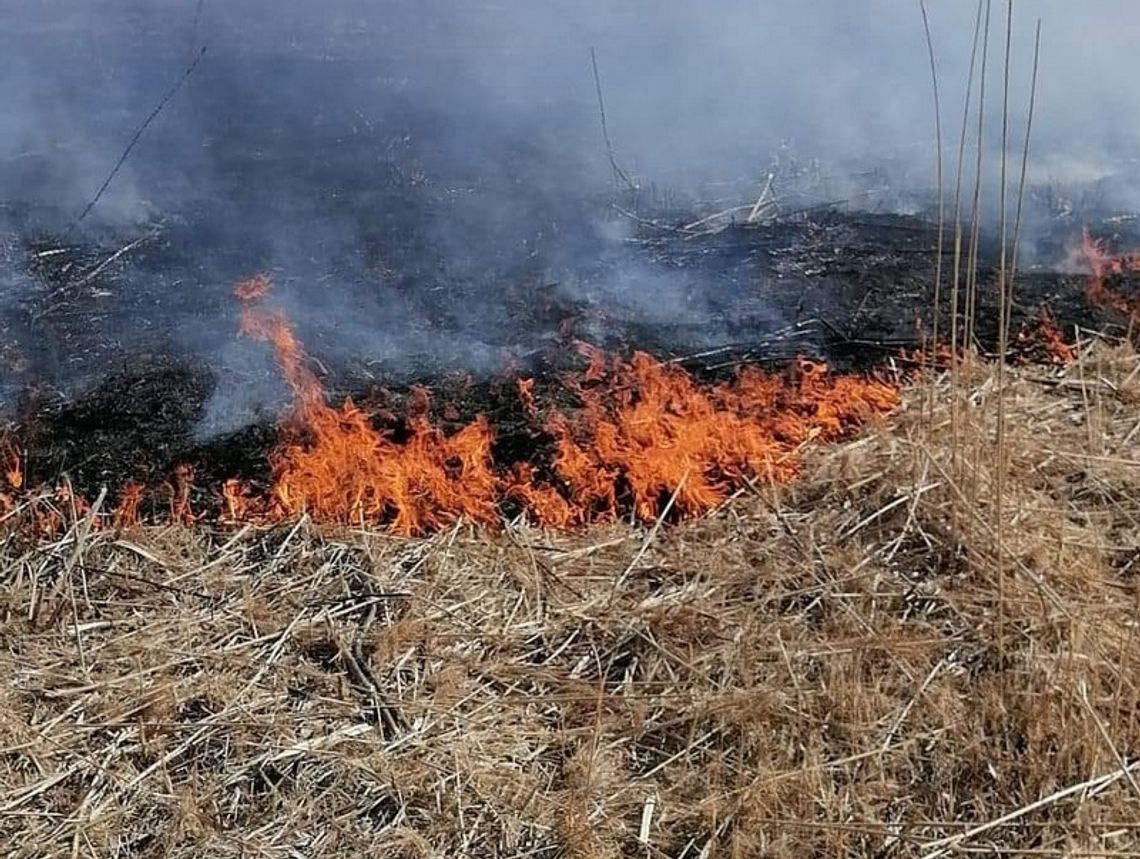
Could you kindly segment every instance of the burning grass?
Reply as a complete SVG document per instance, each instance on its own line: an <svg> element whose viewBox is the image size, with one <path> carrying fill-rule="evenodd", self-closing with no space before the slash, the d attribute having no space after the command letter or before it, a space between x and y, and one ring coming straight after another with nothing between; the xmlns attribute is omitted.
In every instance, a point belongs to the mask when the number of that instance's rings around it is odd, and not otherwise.
<svg viewBox="0 0 1140 859"><path fill-rule="evenodd" d="M1095 240L1086 228L1082 236L1081 251L1091 271L1086 291L1088 297L1093 304L1111 309L1129 318L1131 328L1140 318L1140 299L1121 288L1121 280L1140 271L1140 252L1112 253L1106 242Z"/></svg>
<svg viewBox="0 0 1140 859"><path fill-rule="evenodd" d="M584 344L578 346L589 362L584 372L565 381L582 403L572 415L552 410L541 423L557 447L551 466L556 481L539 481L534 468L515 464L506 478L499 474L492 459L493 429L482 417L448 437L421 415L413 415L409 440L397 443L371 425L370 416L348 399L339 409L329 406L287 319L262 303L269 282L257 278L238 285L235 293L243 302L242 331L271 344L294 396L293 412L282 425L286 437L272 456L272 496L259 504L229 502L237 517L282 520L307 512L316 521L389 523L396 533L410 535L436 530L461 517L485 525L499 522L499 500L505 496L522 504L540 525L563 528L617 515L625 498L639 519L652 522L667 504L688 515L708 511L749 479L786 481L796 474L799 450L809 439L838 440L874 415L887 413L897 405L897 389L883 381L829 376L824 367L801 361L791 381L747 370L733 383L704 388L680 368L666 366L643 352L626 362ZM519 380L520 398L533 419L540 419L531 380Z"/></svg>
<svg viewBox="0 0 1140 859"><path fill-rule="evenodd" d="M91 514L39 544L8 538L0 611L7 683L0 687L0 835L9 856L797 856L924 856L954 850L1041 855L1131 855L1140 849L1137 588L1140 536L1140 361L1133 351L1096 346L1061 368L1026 367L1007 376L1005 641L997 641L992 458L994 375L987 365L963 367L956 433L950 431L950 394L940 380L907 392L891 423L848 443L806 449L796 482L755 481L699 518L665 529L608 522L562 537L515 523L498 532L457 521L429 538L408 539L356 527L314 525L307 516L281 527L217 531L173 525L93 530Z"/></svg>
<svg viewBox="0 0 1140 859"><path fill-rule="evenodd" d="M430 392L418 388L409 399L402 437L350 398L331 406L288 319L267 301L269 280L258 276L238 284L234 292L242 304L241 333L271 345L294 400L279 426L279 442L269 455L270 480L265 487L231 478L214 490L221 502L214 505L223 522L273 524L308 516L315 522L382 526L405 537L435 532L461 520L497 528L508 509L524 513L537 525L564 530L628 515L649 523L670 512L677 518L702 514L753 482L787 482L797 475L803 450L810 442L838 442L898 405L898 386L882 379L833 374L822 364L801 360L782 376L747 367L731 382L704 385L680 367L638 352L627 360L577 342L587 366L562 378L563 392L575 403L570 408L535 398L535 379L517 379L518 404L529 424L533 460L498 462L494 455L496 428L483 415L449 433L429 418ZM67 486L56 489L56 505L43 506L44 493L25 487L17 448L8 448L7 486L0 482L0 498L9 512L24 511L45 534L59 530L71 506L82 517L88 505ZM190 523L210 515L193 504L194 467L182 463L161 489L169 521ZM94 518L93 527L137 523L148 488L127 482L112 513Z"/></svg>

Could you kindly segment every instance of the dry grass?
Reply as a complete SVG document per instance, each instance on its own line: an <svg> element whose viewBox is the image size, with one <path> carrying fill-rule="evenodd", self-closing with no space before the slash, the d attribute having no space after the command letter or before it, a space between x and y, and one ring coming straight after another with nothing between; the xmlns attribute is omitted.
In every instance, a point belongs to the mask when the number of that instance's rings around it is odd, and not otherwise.
<svg viewBox="0 0 1140 859"><path fill-rule="evenodd" d="M1007 396L1005 645L999 661L991 481L993 428L993 370L977 366L962 374L970 401L957 417L966 443L953 462L948 391L939 382L932 419L920 416L926 391L912 391L905 411L860 441L813 453L804 479L792 487L760 487L704 520L651 532L618 525L563 539L515 526L496 536L459 527L428 540L292 529L214 535L174 528L122 535L73 531L54 545L4 544L0 620L5 682L0 689L0 838L6 856L417 857L590 857L919 856L943 852L1075 856L1140 856L1140 634L1140 463L1140 362L1132 351L1100 347L1058 376L1037 368L1013 374Z"/></svg>

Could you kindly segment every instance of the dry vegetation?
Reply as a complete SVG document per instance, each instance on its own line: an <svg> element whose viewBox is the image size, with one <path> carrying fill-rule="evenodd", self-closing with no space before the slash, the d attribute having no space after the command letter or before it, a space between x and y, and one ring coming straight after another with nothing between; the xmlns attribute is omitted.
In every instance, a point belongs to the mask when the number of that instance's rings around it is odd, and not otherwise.
<svg viewBox="0 0 1140 859"><path fill-rule="evenodd" d="M967 853L1078 856L1140 856L1140 590L1140 359L1130 350L1097 346L1065 370L1025 369L1008 378L1004 608L999 612L993 496L994 373L982 365L967 370L954 443L947 382L909 392L903 411L850 445L815 450L802 479L788 487L758 487L697 522L642 530L620 525L562 538L514 524L498 536L461 525L425 541L297 527L212 534L175 527L88 534L81 523L51 545L28 545L15 533L4 543L0 627L6 681L0 689L0 838L6 856L493 857L935 856Z"/></svg>

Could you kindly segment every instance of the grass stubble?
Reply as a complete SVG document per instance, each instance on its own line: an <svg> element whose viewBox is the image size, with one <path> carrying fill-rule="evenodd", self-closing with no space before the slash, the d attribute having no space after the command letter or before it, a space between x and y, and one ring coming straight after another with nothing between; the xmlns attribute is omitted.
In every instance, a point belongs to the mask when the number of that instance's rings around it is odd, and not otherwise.
<svg viewBox="0 0 1140 859"><path fill-rule="evenodd" d="M789 487L759 485L700 520L646 530L619 523L559 537L514 521L497 534L458 523L446 533L414 541L353 529L321 530L303 520L283 529L227 531L150 526L115 534L79 522L54 543L30 543L13 530L3 541L0 592L0 838L6 856L928 856L970 853L1075 856L1140 855L1140 690L1137 685L1140 516L1140 360L1134 350L1091 339L1078 362L1063 369L1019 368L1005 373L1004 582L1000 581L994 517L998 472L990 450L964 468L980 486L973 506L953 469L974 447L952 449L950 376L931 377L907 391L902 409L850 444L811 451L803 477ZM996 369L972 359L956 369L956 418L962 438L996 437ZM1001 652L994 622L1003 583L1005 641Z"/></svg>

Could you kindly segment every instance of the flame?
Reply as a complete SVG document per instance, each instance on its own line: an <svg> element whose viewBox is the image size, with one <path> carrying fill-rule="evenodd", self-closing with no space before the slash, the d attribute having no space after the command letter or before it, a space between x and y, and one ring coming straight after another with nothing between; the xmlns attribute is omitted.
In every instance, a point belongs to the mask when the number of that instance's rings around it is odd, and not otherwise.
<svg viewBox="0 0 1140 859"><path fill-rule="evenodd" d="M113 514L113 523L115 528L120 530L132 527L138 524L140 520L139 512L145 489L143 485L133 480L129 480L121 489Z"/></svg>
<svg viewBox="0 0 1140 859"><path fill-rule="evenodd" d="M1094 239L1087 228L1082 233L1081 251L1092 271L1086 289L1089 300L1096 305L1116 310L1134 319L1140 319L1140 300L1124 295L1111 285L1110 278L1140 272L1140 252L1132 252L1119 256L1113 256L1108 250L1104 242Z"/></svg>
<svg viewBox="0 0 1140 859"><path fill-rule="evenodd" d="M294 396L293 408L282 427L283 441L270 457L273 485L271 498L261 505L250 501L234 483L224 489L229 513L240 518L258 510L263 518L275 520L306 513L316 520L347 523L388 521L397 534L415 534L434 529L460 516L477 522L496 523L500 479L493 469L491 455L492 431L482 418L448 437L425 417L431 398L426 388L412 390L410 437L400 444L372 425L370 418L349 398L338 409L328 405L318 379L305 364L303 351L286 317L258 303L269 289L263 276L239 284L235 293L243 303L241 330L249 336L271 343Z"/></svg>
<svg viewBox="0 0 1140 859"><path fill-rule="evenodd" d="M530 462L515 463L502 472L492 457L493 430L482 416L450 436L429 420L430 392L418 388L409 399L409 437L398 443L349 398L339 407L330 406L286 317L260 303L269 291L262 277L241 283L235 291L243 303L242 332L272 345L295 400L282 426L282 442L271 455L272 491L261 503L233 480L222 487L227 516L237 520L253 515L273 521L306 513L317 521L387 523L398 534L420 534L461 518L490 525L499 523L499 503L506 498L524 507L543 525L558 528L616 516L627 505L642 520L656 519L670 499L680 515L709 511L750 479L787 481L797 472L799 447L813 439L836 440L875 414L892 410L898 403L897 389L884 382L829 374L825 366L801 361L790 380L747 369L735 382L703 387L683 370L638 352L627 362L580 341L573 346L588 362L584 371L563 381L581 402L573 412L551 411L541 426L554 441L555 453L547 474ZM524 411L537 420L539 412L533 378L515 383Z"/></svg>
<svg viewBox="0 0 1140 859"><path fill-rule="evenodd" d="M235 295L241 302L251 302L262 298L267 295L271 285L268 275L262 273L235 284L234 291Z"/></svg>
<svg viewBox="0 0 1140 859"><path fill-rule="evenodd" d="M279 428L279 443L269 456L270 484L265 491L233 478L217 488L218 518L225 522L279 522L304 514L319 522L385 525L400 535L422 534L461 519L492 526L499 524L504 503L523 509L543 527L569 528L630 513L651 522L670 509L680 516L706 513L739 489L761 482L784 482L797 476L807 444L842 440L874 417L891 411L899 404L898 386L881 379L832 374L824 364L800 359L783 375L746 367L731 381L705 385L680 368L638 351L628 359L609 355L592 344L574 340L571 347L585 362L583 369L560 380L574 408L544 407L535 378L514 379L517 396L536 440L534 453L550 448L548 460L498 463L493 456L494 431L483 416L448 434L431 420L432 394L427 388L412 388L405 407L405 431L398 436L381 426L384 415L363 410L351 398L332 406L287 316L267 303L271 280L264 273L238 283L233 290L241 305L241 333L271 346L294 399ZM0 512L15 511L18 500L27 501L34 525L45 535L53 535L90 512L90 506L66 485L36 496L29 493L19 446L0 438ZM1114 256L1085 230L1080 248L1091 270L1087 291L1091 301L1140 318L1140 302L1121 294L1110 280L1140 271L1140 252ZM1022 359L1062 364L1076 358L1047 311L1016 335ZM193 509L194 469L183 464L164 485L170 521L192 525L207 513ZM130 481L122 488L111 520L118 529L137 524L146 489ZM899 356L923 367L949 365L953 359L944 343ZM443 416L449 424L460 422L458 409L444 403Z"/></svg>
<svg viewBox="0 0 1140 859"><path fill-rule="evenodd" d="M516 386L519 397L524 409L528 416L535 417L537 414L537 407L535 397L535 380L532 378L521 378L516 381Z"/></svg>
<svg viewBox="0 0 1140 859"><path fill-rule="evenodd" d="M194 469L185 463L175 467L172 480L167 483L165 487L170 496L169 518L171 522L187 525L193 525L198 519L191 506L190 494L193 487Z"/></svg>
<svg viewBox="0 0 1140 859"><path fill-rule="evenodd" d="M590 382L599 381L605 377L606 369L606 357L604 352L592 344L581 341L574 341L574 347L578 354L587 359L589 363L582 375L583 381Z"/></svg>
<svg viewBox="0 0 1140 859"><path fill-rule="evenodd" d="M547 508L530 501L540 523L555 527L596 518L613 518L626 498L639 518L650 521L658 517L669 502L680 514L698 514L718 506L734 490L754 480L787 481L798 472L800 447L813 439L838 440L857 424L898 405L898 389L879 381L844 376L832 377L823 365L801 360L789 380L748 368L734 381L704 388L680 367L665 365L644 353L636 353L628 363L615 357L604 370L592 363L599 386L580 390L582 408L575 414L554 413L545 425L558 444L552 469L568 488L574 504L569 515L561 503Z"/></svg>
<svg viewBox="0 0 1140 859"><path fill-rule="evenodd" d="M524 511L544 528L568 528L629 513L648 522L670 510L682 517L713 510L732 493L755 482L782 482L796 477L805 445L842 439L865 422L898 406L898 388L882 380L832 374L824 364L800 360L784 375L747 368L731 381L704 385L680 367L639 352L626 360L579 341L573 345L586 367L563 378L557 400L574 406L554 409L539 395L536 379L515 379L515 389L535 441L534 454L552 451L545 460L497 463L493 453L494 431L483 416L449 433L432 421L432 391L413 387L405 404L404 429L398 436L351 399L331 406L288 318L266 302L272 286L263 274L238 283L233 291L241 304L241 332L271 345L294 399L279 426L279 443L269 456L270 482L264 490L232 478L217 488L217 518L226 523L275 523L306 515L318 522L383 526L400 535L424 534L461 519L493 527L500 525L504 505ZM4 442L0 510L13 510L18 497L29 498L32 521L44 536L58 534L91 510L67 485L37 499L27 494L19 447ZM195 469L181 464L162 486L169 521L193 526L207 513L193 508ZM113 514L93 524L126 528L138 523L146 488L130 481L121 488ZM459 412L445 405L442 412L449 423L458 422Z"/></svg>
<svg viewBox="0 0 1140 859"><path fill-rule="evenodd" d="M948 369L955 364L955 356L950 344L940 339L940 342L921 345L913 349L903 347L898 350L897 359L907 370L907 376L916 380L921 379L931 371L940 371Z"/></svg>
<svg viewBox="0 0 1140 859"><path fill-rule="evenodd" d="M1038 362L1060 366L1066 365L1076 360L1077 351L1075 346L1067 342L1058 327L1055 319L1048 309L1042 308L1034 322L1025 324L1016 336L1017 356L1020 363Z"/></svg>
<svg viewBox="0 0 1140 859"><path fill-rule="evenodd" d="M24 488L24 470L20 447L10 439L2 439L0 443L0 456L3 460L3 476L7 489L14 493L18 493Z"/></svg>
<svg viewBox="0 0 1140 859"><path fill-rule="evenodd" d="M223 521L234 523L248 519L255 506L249 488L236 478L231 478L224 481L221 491L224 507L222 515Z"/></svg>
<svg viewBox="0 0 1140 859"><path fill-rule="evenodd" d="M24 487L24 474L23 461L19 446L12 440L8 438L0 438L0 457L3 461L3 468L0 474L3 478L3 482L0 486L0 513L10 513L16 508L16 500Z"/></svg>

